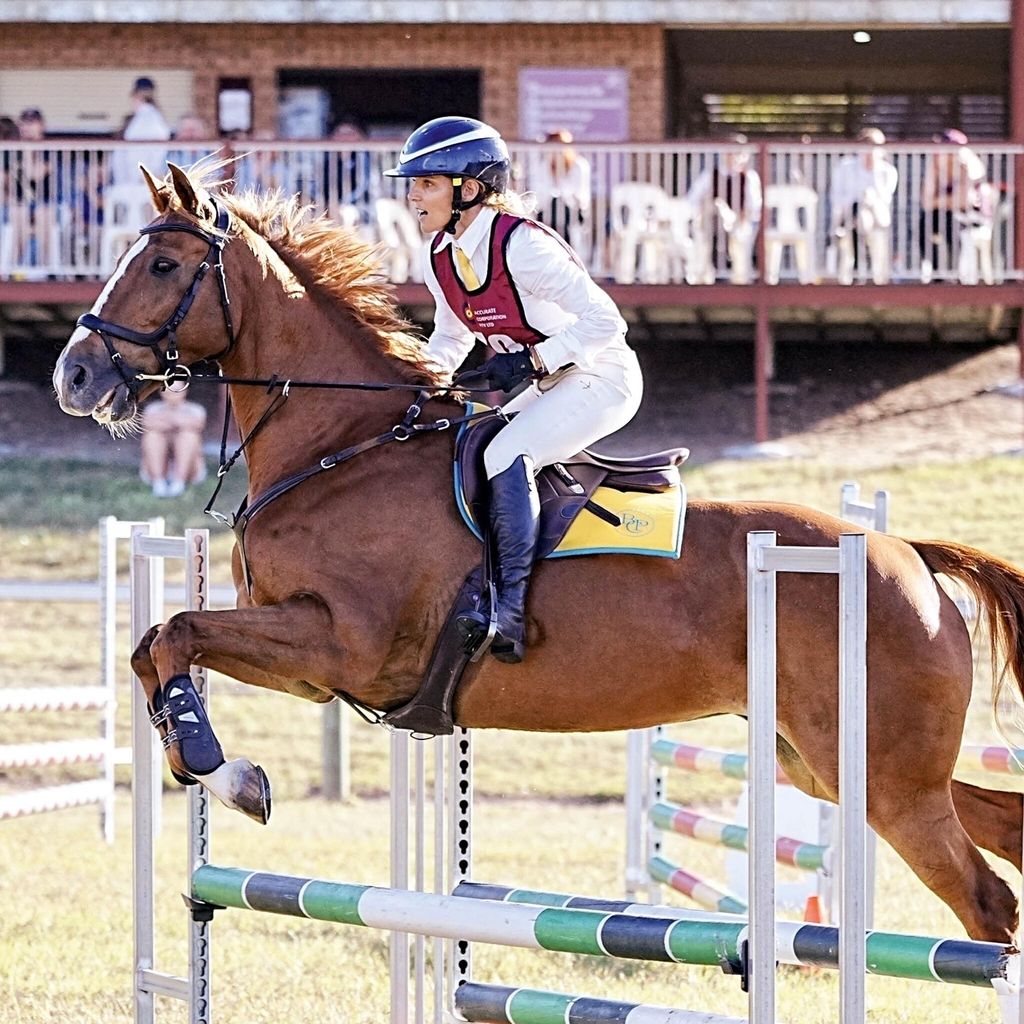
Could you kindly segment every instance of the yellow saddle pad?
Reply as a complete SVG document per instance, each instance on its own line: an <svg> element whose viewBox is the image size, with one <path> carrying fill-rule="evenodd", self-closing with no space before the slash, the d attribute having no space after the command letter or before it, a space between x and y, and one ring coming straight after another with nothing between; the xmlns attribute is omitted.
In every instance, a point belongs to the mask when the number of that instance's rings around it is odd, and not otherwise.
<svg viewBox="0 0 1024 1024"><path fill-rule="evenodd" d="M682 484L657 493L625 492L605 486L598 487L591 500L598 505L619 516L622 525L613 526L584 508L579 513L565 536L548 558L601 553L626 553L661 557L680 558L685 508L685 491Z"/></svg>
<svg viewBox="0 0 1024 1024"><path fill-rule="evenodd" d="M681 483L659 493L626 492L605 486L597 487L591 501L619 517L620 525L614 526L585 508L581 508L562 540L545 558L553 558L606 553L622 553L679 559L681 550L686 499L684 487ZM473 533L481 540L482 533L474 519L463 489L460 474L455 474L455 498L462 518Z"/></svg>

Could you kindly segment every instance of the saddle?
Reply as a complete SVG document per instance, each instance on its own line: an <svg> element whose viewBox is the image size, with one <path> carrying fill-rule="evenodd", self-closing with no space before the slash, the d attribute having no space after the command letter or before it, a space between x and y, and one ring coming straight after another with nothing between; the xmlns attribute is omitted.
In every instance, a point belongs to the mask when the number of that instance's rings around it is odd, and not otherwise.
<svg viewBox="0 0 1024 1024"><path fill-rule="evenodd" d="M600 487L626 493L657 494L681 487L680 467L690 455L687 448L674 448L650 454L630 457L606 456L586 449L565 461L542 469L536 479L540 508L540 530L536 560L566 554L592 553L588 550L557 551L575 520L585 512L614 527L623 526L623 515L607 507L595 493ZM469 528L482 540L481 524L487 523L489 488L483 462L483 451L507 421L502 416L473 421L463 426L456 443L454 472L457 502Z"/></svg>
<svg viewBox="0 0 1024 1024"><path fill-rule="evenodd" d="M542 469L536 480L540 504L540 523L537 559L609 551L678 557L681 543L684 500L679 468L689 455L688 449L677 448L646 455L625 458L609 457L586 450L559 464ZM467 575L435 643L424 680L414 701L385 715L384 723L422 737L452 733L454 726L452 710L456 688L477 665L489 642L474 645L456 629L456 620L467 611L490 615L492 587L486 543L484 561ZM468 527L482 540L488 517L489 488L483 462L483 450L508 420L497 415L464 424L456 441L454 472L456 499ZM567 545L563 544L576 519L591 515L608 532L631 535ZM663 507L637 511L640 506L621 503L621 513L611 508L610 496L618 493L627 499L664 497ZM661 533L660 543L654 546L648 534Z"/></svg>

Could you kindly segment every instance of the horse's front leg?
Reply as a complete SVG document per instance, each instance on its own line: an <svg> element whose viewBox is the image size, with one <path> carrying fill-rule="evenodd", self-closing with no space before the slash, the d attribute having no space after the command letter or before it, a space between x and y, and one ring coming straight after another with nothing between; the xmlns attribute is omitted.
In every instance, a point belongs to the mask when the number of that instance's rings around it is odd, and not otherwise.
<svg viewBox="0 0 1024 1024"><path fill-rule="evenodd" d="M227 761L188 673L192 663L215 669L225 668L239 680L317 699L319 692L329 693L327 681L341 677L343 661L348 662L344 645L338 640L328 608L316 597L300 596L272 606L213 612L183 612L171 618L167 624L147 634L133 657L133 666L144 686L156 726L164 733L164 743L172 771L180 782L198 781L227 805L257 820L265 823L271 810L269 784L262 769L246 759Z"/></svg>

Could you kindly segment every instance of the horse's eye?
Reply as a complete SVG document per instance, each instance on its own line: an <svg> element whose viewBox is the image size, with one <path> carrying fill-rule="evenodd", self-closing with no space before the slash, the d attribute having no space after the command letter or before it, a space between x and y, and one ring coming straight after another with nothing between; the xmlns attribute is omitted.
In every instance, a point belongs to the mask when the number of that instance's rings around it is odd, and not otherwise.
<svg viewBox="0 0 1024 1024"><path fill-rule="evenodd" d="M173 260L163 257L157 257L151 265L151 272L158 275L167 275L177 268L178 264Z"/></svg>

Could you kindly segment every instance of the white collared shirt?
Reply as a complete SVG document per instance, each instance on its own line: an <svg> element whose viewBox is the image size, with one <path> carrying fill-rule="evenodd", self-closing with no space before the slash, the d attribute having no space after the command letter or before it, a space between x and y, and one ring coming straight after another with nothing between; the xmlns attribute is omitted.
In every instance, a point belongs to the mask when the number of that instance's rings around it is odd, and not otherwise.
<svg viewBox="0 0 1024 1024"><path fill-rule="evenodd" d="M517 227L510 237L506 251L507 269L520 295L527 323L547 338L535 347L549 373L570 364L596 370L603 362L621 366L633 358L625 340L626 324L613 301L569 255L560 240L542 228L527 224ZM448 305L431 265L430 254L433 238L423 248L423 277L435 301L435 325L427 346L428 357L448 371L455 372L478 340ZM479 279L484 282L488 273L490 229L497 211L484 207L458 240L446 233L439 249L451 244L465 252Z"/></svg>

